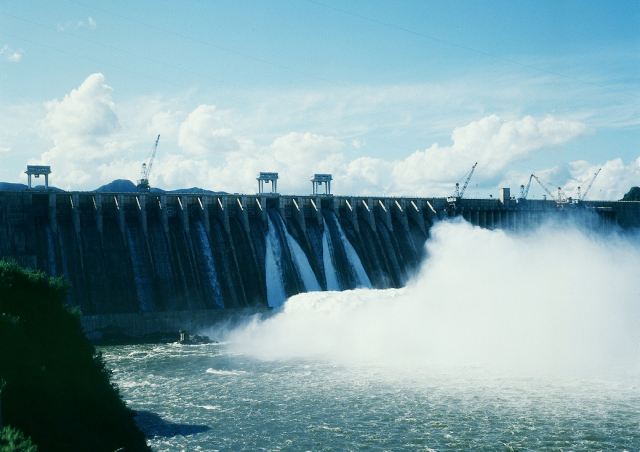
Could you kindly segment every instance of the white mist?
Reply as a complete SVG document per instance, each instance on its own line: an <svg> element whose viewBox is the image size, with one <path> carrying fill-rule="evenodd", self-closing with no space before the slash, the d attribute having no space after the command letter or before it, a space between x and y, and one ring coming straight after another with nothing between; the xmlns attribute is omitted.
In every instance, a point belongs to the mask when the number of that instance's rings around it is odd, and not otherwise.
<svg viewBox="0 0 640 452"><path fill-rule="evenodd" d="M527 234L516 235L476 228L464 222L444 222L435 226L427 246L427 258L416 278L404 289L375 290L365 289L341 292L319 292L296 295L287 301L281 312L264 321L256 320L231 332L227 339L234 351L267 360L307 359L322 360L348 366L372 365L398 372L469 370L485 372L525 374L574 374L619 372L638 368L640 342L640 246L634 238L592 236L579 230L547 225Z"/></svg>

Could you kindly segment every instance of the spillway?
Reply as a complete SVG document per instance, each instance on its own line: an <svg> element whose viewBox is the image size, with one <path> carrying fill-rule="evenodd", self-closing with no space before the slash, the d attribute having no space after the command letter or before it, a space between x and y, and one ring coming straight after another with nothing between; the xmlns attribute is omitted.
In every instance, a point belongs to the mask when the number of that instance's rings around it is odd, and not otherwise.
<svg viewBox="0 0 640 452"><path fill-rule="evenodd" d="M19 192L0 192L0 256L66 279L70 285L68 303L79 308L86 320L97 328L106 328L109 322L119 322L141 330L153 329L159 323L167 328L174 324L171 317L209 320L225 311L278 307L290 296L305 291L350 289L360 287L386 288L404 286L423 258L424 244L434 223L453 217L462 217L476 226L517 231L532 227L550 218L578 218L591 229L600 230L613 227L632 228L640 226L640 202L584 202L574 206L559 206L553 201L475 200L460 199L453 205L442 198L406 198L322 196L242 195L69 192L28 190ZM136 315L148 319L141 323Z"/></svg>

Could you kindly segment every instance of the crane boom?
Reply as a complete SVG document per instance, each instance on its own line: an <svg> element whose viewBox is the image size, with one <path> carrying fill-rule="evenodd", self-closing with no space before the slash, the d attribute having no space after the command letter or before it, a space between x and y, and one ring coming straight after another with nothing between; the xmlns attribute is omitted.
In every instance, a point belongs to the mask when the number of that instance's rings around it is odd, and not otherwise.
<svg viewBox="0 0 640 452"><path fill-rule="evenodd" d="M152 153L148 164L147 165L146 169L146 173L145 175L147 179L150 175L157 150L159 142L160 137L160 133L156 139L154 144Z"/></svg>
<svg viewBox="0 0 640 452"><path fill-rule="evenodd" d="M533 179L535 177L534 174L531 174L527 183L526 188L523 184L521 187L520 199L526 199L528 195L529 190Z"/></svg>
<svg viewBox="0 0 640 452"><path fill-rule="evenodd" d="M547 186L534 174L532 174L531 177L533 177L543 189L551 198L552 199L557 201L556 197L555 197Z"/></svg>
<svg viewBox="0 0 640 452"><path fill-rule="evenodd" d="M150 188L149 183L149 177L152 169L158 146L160 137L159 133L154 144L149 163L143 163L141 171L141 178L139 181L137 186L140 191L149 191Z"/></svg>
<svg viewBox="0 0 640 452"><path fill-rule="evenodd" d="M459 193L459 198L462 198L470 181L473 174L478 163L479 162L475 162L467 176L465 180L462 188Z"/></svg>
<svg viewBox="0 0 640 452"><path fill-rule="evenodd" d="M599 174L601 172L602 168L599 168L594 174L592 178L584 192L580 198L580 202L581 201L585 200L587 195L591 188L595 180Z"/></svg>

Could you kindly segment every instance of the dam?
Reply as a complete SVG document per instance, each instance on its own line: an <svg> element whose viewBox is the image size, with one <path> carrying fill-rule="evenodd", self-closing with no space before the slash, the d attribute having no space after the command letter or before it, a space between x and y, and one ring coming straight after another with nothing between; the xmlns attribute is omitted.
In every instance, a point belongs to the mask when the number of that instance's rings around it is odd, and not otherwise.
<svg viewBox="0 0 640 452"><path fill-rule="evenodd" d="M205 323L225 312L247 309L268 309L280 306L287 297L304 291L353 289L359 287L387 288L403 286L418 268L433 223L458 216L479 227L521 231L535 226L550 218L580 218L590 229L633 228L640 225L640 202L586 201L561 205L552 200L513 199L505 188L496 199L469 199L337 196L317 193L310 196L298 196L263 193L254 195L197 193L111 192L71 192L44 190L0 191L0 256L56 276L64 276L69 283L69 305L78 307L90 329L103 329L124 322L144 331L181 325L196 329L195 318ZM150 318L162 327L141 325Z"/></svg>

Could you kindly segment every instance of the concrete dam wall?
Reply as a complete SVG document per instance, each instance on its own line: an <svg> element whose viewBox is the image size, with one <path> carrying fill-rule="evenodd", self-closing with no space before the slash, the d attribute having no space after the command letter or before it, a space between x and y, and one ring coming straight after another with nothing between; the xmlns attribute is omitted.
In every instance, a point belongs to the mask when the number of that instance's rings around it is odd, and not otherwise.
<svg viewBox="0 0 640 452"><path fill-rule="evenodd" d="M340 290L362 287L386 288L402 286L417 268L431 227L437 221L457 215L480 227L518 230L534 226L550 217L583 216L592 228L634 227L640 224L640 202L588 202L560 207L553 201L478 199L459 199L453 204L442 198L409 198L258 195L229 195L20 191L0 193L0 257L10 257L24 265L66 278L70 282L69 303L79 307L84 316L170 312L277 307L289 296L309 290Z"/></svg>

